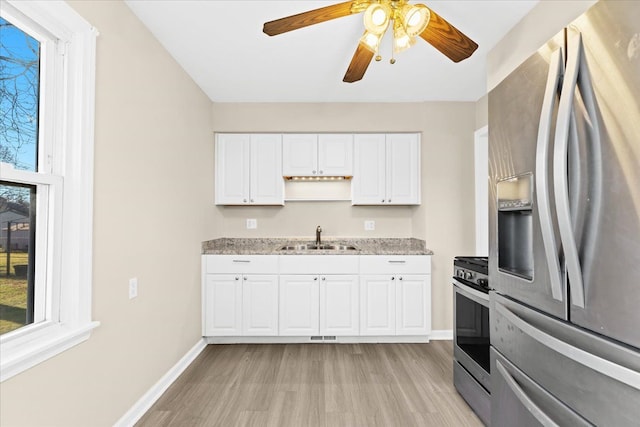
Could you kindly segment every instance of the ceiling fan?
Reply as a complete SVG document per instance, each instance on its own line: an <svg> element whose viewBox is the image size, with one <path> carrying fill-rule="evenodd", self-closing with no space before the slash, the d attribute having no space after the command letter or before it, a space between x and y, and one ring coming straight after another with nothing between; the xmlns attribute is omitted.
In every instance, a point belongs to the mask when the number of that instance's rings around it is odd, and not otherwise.
<svg viewBox="0 0 640 427"><path fill-rule="evenodd" d="M273 36L330 20L358 13L364 12L365 31L359 42L343 80L349 83L361 80L374 56L378 62L381 58L378 52L380 42L388 27L393 29L393 52L397 53L407 49L415 42L415 37L419 36L453 61L458 62L469 57L479 47L476 43L440 16L423 4L410 4L408 0L352 0L312 10L264 23L263 32L270 36ZM395 63L393 56L390 63Z"/></svg>

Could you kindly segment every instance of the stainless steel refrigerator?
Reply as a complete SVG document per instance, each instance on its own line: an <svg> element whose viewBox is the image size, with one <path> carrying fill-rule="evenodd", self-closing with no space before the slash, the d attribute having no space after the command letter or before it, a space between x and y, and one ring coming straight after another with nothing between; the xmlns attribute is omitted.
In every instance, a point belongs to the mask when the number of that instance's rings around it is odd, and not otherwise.
<svg viewBox="0 0 640 427"><path fill-rule="evenodd" d="M563 425L640 425L640 1L600 1L530 57L489 94L490 226L489 282L495 290L490 297L492 404L492 426Z"/></svg>

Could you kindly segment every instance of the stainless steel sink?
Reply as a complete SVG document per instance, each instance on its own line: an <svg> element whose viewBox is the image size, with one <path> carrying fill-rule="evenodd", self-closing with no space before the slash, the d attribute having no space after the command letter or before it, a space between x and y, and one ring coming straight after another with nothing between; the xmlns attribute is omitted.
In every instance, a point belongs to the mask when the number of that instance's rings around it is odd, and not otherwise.
<svg viewBox="0 0 640 427"><path fill-rule="evenodd" d="M310 244L297 244L295 245L286 245L281 247L280 250L285 251L296 251L319 250L349 251L356 250L358 249L355 246L349 245L340 245L324 244L320 245Z"/></svg>

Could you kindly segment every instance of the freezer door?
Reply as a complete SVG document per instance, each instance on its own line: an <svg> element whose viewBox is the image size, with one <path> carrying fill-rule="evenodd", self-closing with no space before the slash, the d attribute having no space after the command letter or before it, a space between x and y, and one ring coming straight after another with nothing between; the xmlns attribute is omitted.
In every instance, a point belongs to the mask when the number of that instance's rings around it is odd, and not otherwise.
<svg viewBox="0 0 640 427"><path fill-rule="evenodd" d="M567 318L566 288L561 276L558 243L555 238L557 228L552 219L555 215L551 184L551 139L547 140L541 165L536 164L539 131L543 128L541 134L550 139L553 134L563 59L564 34L558 34L499 84L489 95L489 284L500 292L563 319ZM517 182L532 182L532 199L527 210L507 210L498 212L498 188L509 187L504 184L515 180L518 176ZM551 235L554 249L551 254L545 247L544 237ZM540 191L546 192L547 205L539 205L538 200ZM552 67L554 56L559 67ZM549 265L549 259L555 259L554 264ZM544 188L538 188L540 182L544 183ZM547 111L543 115L543 104ZM508 201L501 204L509 206Z"/></svg>
<svg viewBox="0 0 640 427"><path fill-rule="evenodd" d="M587 421L596 425L619 426L636 425L640 417L640 353L607 340L569 324L528 308L517 302L491 291L490 296L491 318L491 347L500 353L534 382ZM500 396L499 388L504 386L504 375L497 374L492 364L492 396ZM492 405L492 416L501 412ZM516 374L515 381L519 382Z"/></svg>
<svg viewBox="0 0 640 427"><path fill-rule="evenodd" d="M592 425L537 384L492 348L491 353L492 371L494 375L491 408L492 414L491 427L510 427L514 426L525 427L548 426L588 426Z"/></svg>
<svg viewBox="0 0 640 427"><path fill-rule="evenodd" d="M569 273L569 286L571 291L570 320L576 324L634 347L640 350L640 242L640 1L600 1L569 27L567 68L562 97L570 96L579 137L576 145L568 149L569 183L572 228L578 250L576 266L567 265L568 272L581 271L581 277L575 279ZM559 112L558 129L561 120Z"/></svg>

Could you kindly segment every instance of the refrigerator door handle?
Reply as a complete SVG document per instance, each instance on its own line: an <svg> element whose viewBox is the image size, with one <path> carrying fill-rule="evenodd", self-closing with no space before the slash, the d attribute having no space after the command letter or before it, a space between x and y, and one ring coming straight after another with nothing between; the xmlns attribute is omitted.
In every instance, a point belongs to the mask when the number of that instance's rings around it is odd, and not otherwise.
<svg viewBox="0 0 640 427"><path fill-rule="evenodd" d="M640 391L640 373L636 371L617 364L569 344L537 328L520 317L503 304L496 302L495 307L496 311L524 333L541 344L590 369L603 374Z"/></svg>
<svg viewBox="0 0 640 427"><path fill-rule="evenodd" d="M575 54L570 56L568 61L559 104L554 145L553 167L554 183L554 193L556 204L558 224L569 280L572 304L584 308L584 288L578 250L573 230L570 208L568 189L568 172L567 161L570 132L575 132L575 127L573 123L573 106L576 89L578 85L578 75L582 54L581 36L578 36L573 44L575 49L571 50Z"/></svg>
<svg viewBox="0 0 640 427"><path fill-rule="evenodd" d="M536 419L542 425L546 427L557 427L558 425L539 408L519 385L499 360L495 361L498 372L504 379L507 385L522 404Z"/></svg>
<svg viewBox="0 0 640 427"><path fill-rule="evenodd" d="M549 149L551 137L551 129L554 107L562 80L564 69L562 58L562 49L558 49L552 54L549 69L542 107L539 126L536 153L536 193L538 205L538 211L545 254L549 271L552 296L555 300L563 301L563 294L562 275L559 260L559 251L554 234L550 202L549 165Z"/></svg>

